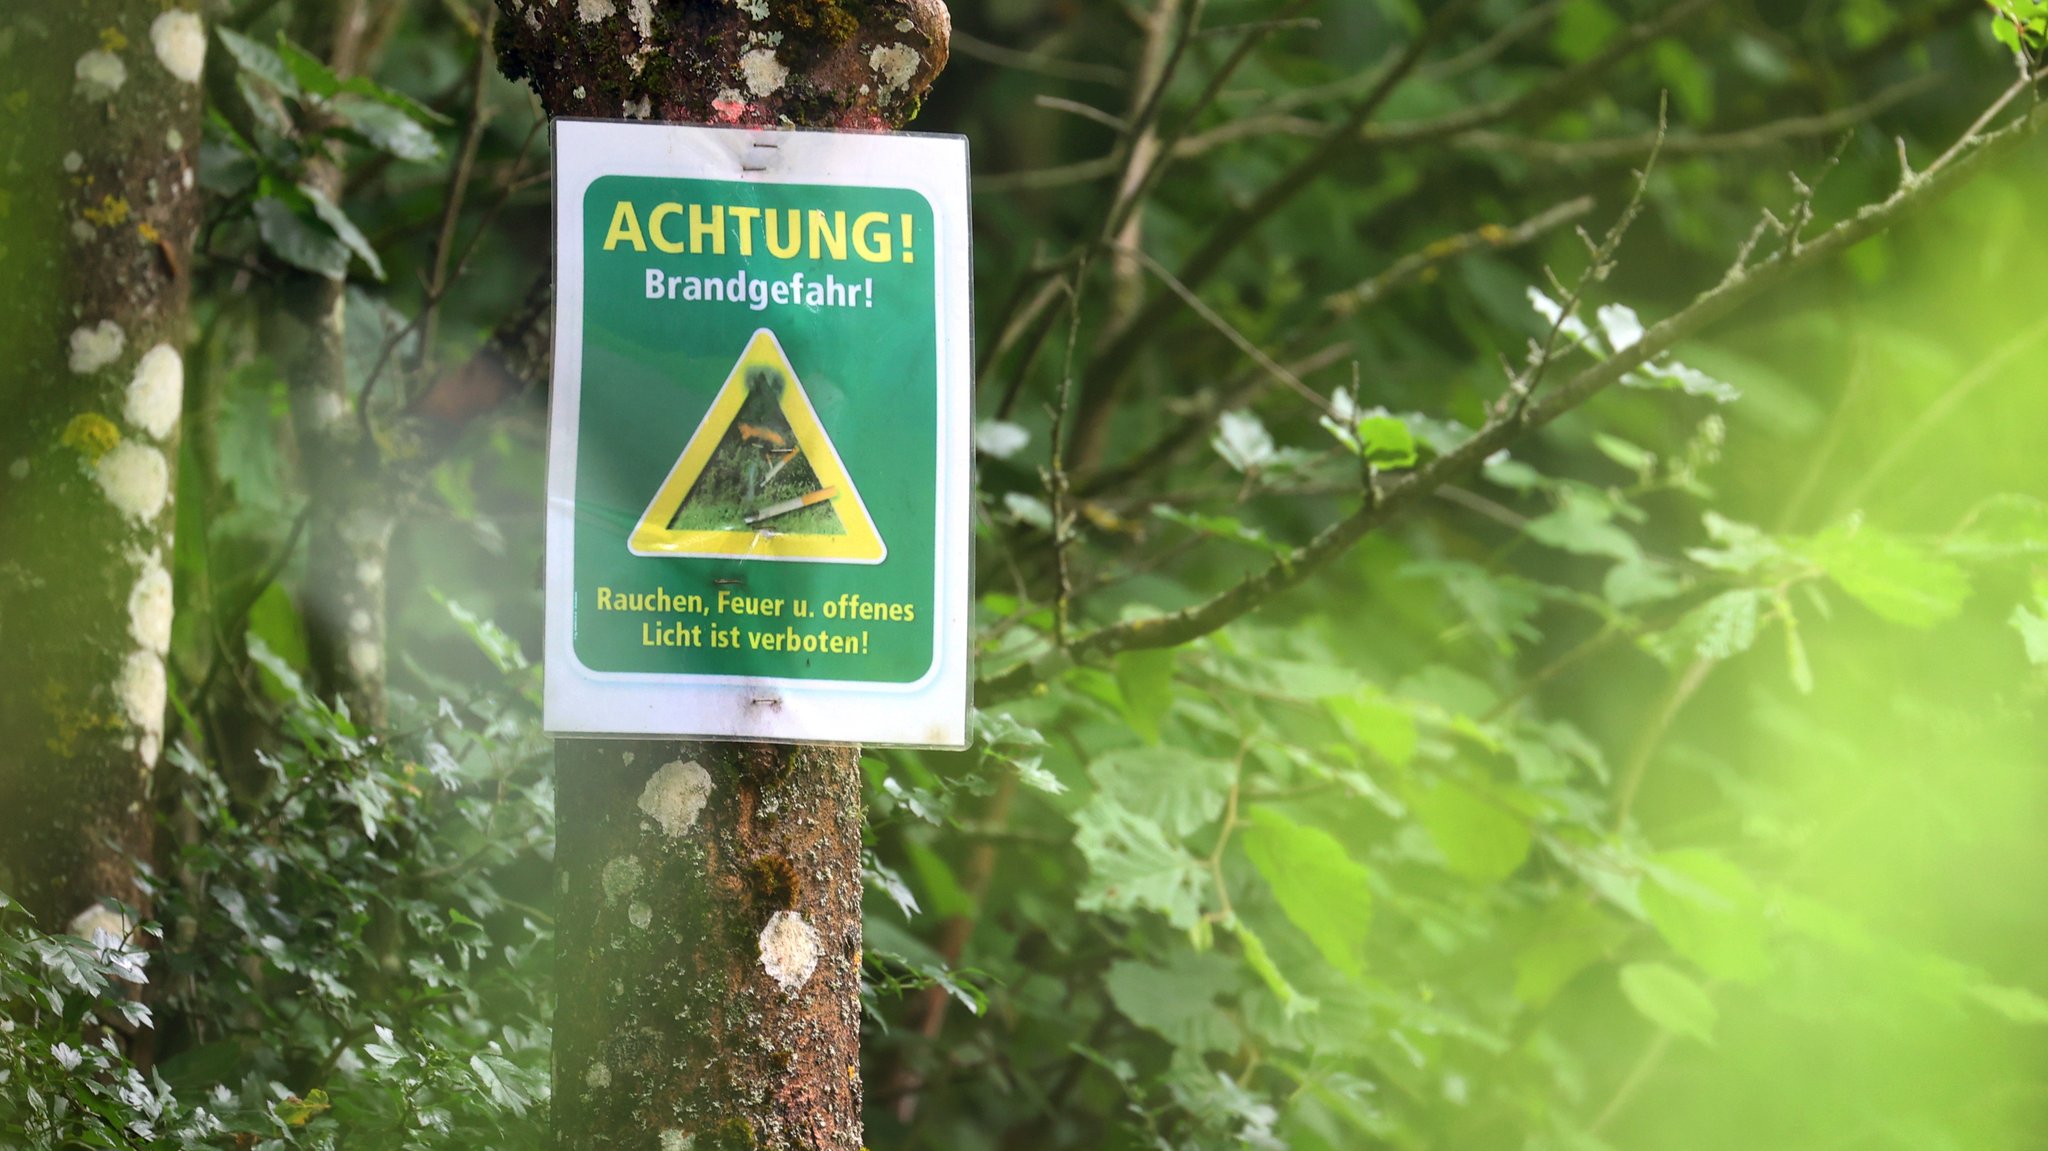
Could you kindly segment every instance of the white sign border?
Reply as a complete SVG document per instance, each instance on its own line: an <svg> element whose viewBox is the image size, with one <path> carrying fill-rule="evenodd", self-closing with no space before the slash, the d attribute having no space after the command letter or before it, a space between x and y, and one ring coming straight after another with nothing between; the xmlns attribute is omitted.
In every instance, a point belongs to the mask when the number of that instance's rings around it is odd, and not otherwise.
<svg viewBox="0 0 2048 1151"><path fill-rule="evenodd" d="M712 739L962 748L970 742L973 431L971 224L966 139L956 136L730 128L562 118L552 126L555 175L555 316L546 525L544 728L550 735ZM912 189L927 198L933 213L939 362L935 660L926 676L912 684L596 672L582 665L573 648L575 488L581 391L584 261L582 216L585 193L598 178L614 175Z"/></svg>

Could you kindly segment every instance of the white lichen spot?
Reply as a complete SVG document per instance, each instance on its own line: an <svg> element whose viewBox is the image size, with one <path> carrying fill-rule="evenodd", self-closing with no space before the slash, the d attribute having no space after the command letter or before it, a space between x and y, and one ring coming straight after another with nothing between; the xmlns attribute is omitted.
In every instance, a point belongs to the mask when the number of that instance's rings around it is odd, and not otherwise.
<svg viewBox="0 0 2048 1151"><path fill-rule="evenodd" d="M608 1067L600 1061L592 1064L586 1072L585 1079L586 1086L592 1089L602 1089L607 1088L611 1085L612 1077Z"/></svg>
<svg viewBox="0 0 2048 1151"><path fill-rule="evenodd" d="M29 476L31 469L30 460L26 457L22 457L15 460L10 464L8 473L11 479L18 481L24 480Z"/></svg>
<svg viewBox="0 0 2048 1151"><path fill-rule="evenodd" d="M629 19L644 42L653 38L653 0L629 0Z"/></svg>
<svg viewBox="0 0 2048 1151"><path fill-rule="evenodd" d="M788 69L778 60L773 49L757 48L743 54L740 63L742 77L749 91L757 97L765 97L779 90L788 79Z"/></svg>
<svg viewBox="0 0 2048 1151"><path fill-rule="evenodd" d="M125 718L139 735L138 754L146 767L155 764L160 747L167 696L167 682L163 657L154 651L138 650L129 655L114 686Z"/></svg>
<svg viewBox="0 0 2048 1151"><path fill-rule="evenodd" d="M101 947L125 946L133 927L124 916L100 902L96 902L72 918L67 926L69 933Z"/></svg>
<svg viewBox="0 0 2048 1151"><path fill-rule="evenodd" d="M152 446L124 440L100 458L95 469L96 479L109 503L134 522L147 523L161 513L169 495L169 469L163 453Z"/></svg>
<svg viewBox="0 0 2048 1151"><path fill-rule="evenodd" d="M628 919L635 928L644 930L651 924L652 916L651 908L643 903L636 901L630 904L628 908Z"/></svg>
<svg viewBox="0 0 2048 1151"><path fill-rule="evenodd" d="M627 751L622 754L622 765L629 767L635 762L637 757L635 752Z"/></svg>
<svg viewBox="0 0 2048 1151"><path fill-rule="evenodd" d="M897 88L907 88L922 63L919 53L908 45L900 44L874 47L869 56L869 65L881 80L881 93L885 96Z"/></svg>
<svg viewBox="0 0 2048 1151"><path fill-rule="evenodd" d="M669 1129L661 1132L659 1136L659 1151L694 1151L695 1141L694 1135L686 1134L676 1129Z"/></svg>
<svg viewBox="0 0 2048 1151"><path fill-rule="evenodd" d="M766 19L768 14L768 0L736 0L736 6L739 10L750 18L757 21Z"/></svg>
<svg viewBox="0 0 2048 1151"><path fill-rule="evenodd" d="M903 33L908 33L914 30L915 25L910 19L904 18L897 21L895 25L896 30Z"/></svg>
<svg viewBox="0 0 2048 1151"><path fill-rule="evenodd" d="M96 325L78 327L69 337L69 367L73 373L86 374L98 371L117 360L125 348L125 333L113 320L102 320Z"/></svg>
<svg viewBox="0 0 2048 1151"><path fill-rule="evenodd" d="M117 55L103 49L95 49L80 56L74 66L75 89L80 96L89 101L106 101L116 94L127 80L126 67Z"/></svg>
<svg viewBox="0 0 2048 1151"><path fill-rule="evenodd" d="M184 376L182 357L168 344L158 344L145 353L138 362L134 376L126 391L124 415L128 422L159 441L167 438L175 428L181 413Z"/></svg>
<svg viewBox="0 0 2048 1151"><path fill-rule="evenodd" d="M623 118L645 120L652 117L651 98L644 96L636 101L622 101L622 114Z"/></svg>
<svg viewBox="0 0 2048 1151"><path fill-rule="evenodd" d="M96 229L89 223L81 219L72 221L71 232L75 240L81 243L91 243L96 237Z"/></svg>
<svg viewBox="0 0 2048 1151"><path fill-rule="evenodd" d="M572 91L573 96L579 101L587 98L587 92L585 86L578 84Z"/></svg>
<svg viewBox="0 0 2048 1151"><path fill-rule="evenodd" d="M323 390L313 395L310 399L312 420L316 427L330 428L336 426L348 417L348 408L342 396L336 392Z"/></svg>
<svg viewBox="0 0 2048 1151"><path fill-rule="evenodd" d="M156 555L151 555L146 560L128 601L128 607L131 637L144 649L160 655L167 653L171 638L173 615L173 585L171 577Z"/></svg>
<svg viewBox="0 0 2048 1151"><path fill-rule="evenodd" d="M759 937L760 956L763 969L787 994L793 994L806 984L816 969L822 950L821 940L815 929L797 912L779 911L772 916Z"/></svg>
<svg viewBox="0 0 2048 1151"><path fill-rule="evenodd" d="M183 151L185 141L181 131L173 127L167 130L165 137L165 142L167 149L173 152Z"/></svg>
<svg viewBox="0 0 2048 1151"><path fill-rule="evenodd" d="M631 855L606 862L601 874L601 885L608 902L615 902L629 894L639 886L643 873L641 865L637 857Z"/></svg>
<svg viewBox="0 0 2048 1151"><path fill-rule="evenodd" d="M383 566L377 559L363 559L358 561L355 571L356 579L359 585L366 587L374 587L383 577Z"/></svg>
<svg viewBox="0 0 2048 1151"><path fill-rule="evenodd" d="M367 679L377 675L382 665L383 659L382 647L374 638L360 637L351 641L347 648L348 660L351 668L357 676Z"/></svg>
<svg viewBox="0 0 2048 1151"><path fill-rule="evenodd" d="M577 0L577 10L579 19L585 23L593 23L614 15L617 10L613 0Z"/></svg>
<svg viewBox="0 0 2048 1151"><path fill-rule="evenodd" d="M160 14L151 25L150 37L157 58L171 75L183 82L196 84L201 79L206 51L206 34L200 18L194 13L174 9Z"/></svg>
<svg viewBox="0 0 2048 1151"><path fill-rule="evenodd" d="M351 612L348 623L349 630L356 632L366 632L370 631L373 621L369 612L359 609Z"/></svg>
<svg viewBox="0 0 2048 1151"><path fill-rule="evenodd" d="M677 761L668 763L656 771L645 786L638 802L639 809L671 837L682 837L691 830L706 804L714 786L709 773L696 761Z"/></svg>
<svg viewBox="0 0 2048 1151"><path fill-rule="evenodd" d="M63 158L62 165L65 172L74 174L81 170L84 162L81 154L75 150L67 153Z"/></svg>

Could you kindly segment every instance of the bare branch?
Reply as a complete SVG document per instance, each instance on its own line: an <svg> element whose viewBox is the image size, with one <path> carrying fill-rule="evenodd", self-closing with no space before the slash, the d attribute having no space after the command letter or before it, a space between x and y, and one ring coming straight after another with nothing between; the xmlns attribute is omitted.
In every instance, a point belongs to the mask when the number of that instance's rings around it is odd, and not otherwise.
<svg viewBox="0 0 2048 1151"><path fill-rule="evenodd" d="M1421 250L1402 257L1385 270L1351 288L1326 296L1324 307L1337 315L1349 316L1380 301L1383 297L1449 262L1479 250L1501 250L1522 246L1557 228L1589 214L1595 205L1592 196L1582 196L1555 206L1511 228L1491 223L1469 232L1434 242Z"/></svg>
<svg viewBox="0 0 2048 1151"><path fill-rule="evenodd" d="M1701 156L1765 150L1803 139L1831 137L1863 125L1889 109L1938 87L1945 78L1941 73L1930 73L1889 87L1856 104L1818 115L1789 117L1747 128L1716 133L1672 132L1662 143L1666 156ZM1540 162L1569 165L1615 161L1647 154L1656 143L1655 131L1624 137L1572 142L1534 140L1505 133L1482 130L1463 134L1453 141L1456 146L1475 152L1504 152Z"/></svg>
<svg viewBox="0 0 2048 1151"><path fill-rule="evenodd" d="M1127 76L1123 70L1112 66L1064 60L1040 51L1028 52L1001 46L968 34L956 26L952 30L950 44L952 50L962 55L1000 66L1065 80L1120 86L1125 83Z"/></svg>

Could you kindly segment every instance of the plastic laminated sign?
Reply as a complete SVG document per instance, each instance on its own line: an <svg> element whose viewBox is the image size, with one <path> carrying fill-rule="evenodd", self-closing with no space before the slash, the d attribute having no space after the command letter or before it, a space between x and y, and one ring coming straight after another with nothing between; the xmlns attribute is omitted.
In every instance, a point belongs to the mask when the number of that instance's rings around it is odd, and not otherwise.
<svg viewBox="0 0 2048 1151"><path fill-rule="evenodd" d="M554 124L556 291L547 511L545 725L554 734L958 747L967 745L971 654L972 374L967 146L961 137L749 129L567 120Z"/></svg>

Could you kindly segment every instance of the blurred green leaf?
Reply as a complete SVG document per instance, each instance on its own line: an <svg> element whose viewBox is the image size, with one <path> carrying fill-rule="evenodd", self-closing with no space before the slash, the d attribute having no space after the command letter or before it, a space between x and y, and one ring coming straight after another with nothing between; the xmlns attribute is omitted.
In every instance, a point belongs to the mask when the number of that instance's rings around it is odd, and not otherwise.
<svg viewBox="0 0 2048 1151"><path fill-rule="evenodd" d="M1305 934L1333 967L1354 979L1364 975L1367 938L1372 921L1373 903L1368 870L1350 857L1340 842L1326 831L1296 822L1270 806L1253 806L1245 811L1241 839L1246 856L1267 881L1289 921Z"/></svg>
<svg viewBox="0 0 2048 1151"><path fill-rule="evenodd" d="M1636 963L1624 967L1620 973L1620 985L1627 999L1644 1017L1663 1030L1711 1045L1718 1020L1718 1012L1709 996L1691 979L1675 968L1660 963Z"/></svg>
<svg viewBox="0 0 2048 1151"><path fill-rule="evenodd" d="M1464 785L1449 780L1417 786L1408 797L1409 804L1452 871L1480 882L1498 882L1513 874L1527 858L1533 837L1527 821L1506 807Z"/></svg>

